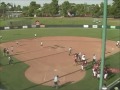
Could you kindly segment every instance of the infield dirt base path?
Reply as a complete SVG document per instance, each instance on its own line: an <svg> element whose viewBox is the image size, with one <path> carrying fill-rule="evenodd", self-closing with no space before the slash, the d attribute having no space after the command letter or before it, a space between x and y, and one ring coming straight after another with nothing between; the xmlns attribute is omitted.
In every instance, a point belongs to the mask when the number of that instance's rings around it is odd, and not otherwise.
<svg viewBox="0 0 120 90"><path fill-rule="evenodd" d="M96 54L97 58L97 60L100 59L101 53L101 39L92 38L82 37L69 37L63 36L61 37L58 36L54 37L45 37L29 39L24 39L17 41L19 42L19 46L15 43L16 41L4 43L1 44L2 49L4 47L11 49L9 48L12 46L14 47L14 51L12 54L10 51L11 55L13 55L18 59L29 65L30 67L26 70L25 74L26 78L35 83L40 84L52 86L53 84L53 80L52 80L56 74L60 76L60 84L71 83L73 83L83 79L86 73L85 71L81 71L80 65L75 65L74 61L74 57L73 54L81 52L83 54L85 54L88 60L88 62L92 60L93 53L94 54ZM111 55L119 51L119 50L115 45L116 42L112 41L107 41L106 44L106 56ZM69 56L68 53L68 48L72 46L72 55ZM41 40L43 42L43 46L40 45Z"/></svg>

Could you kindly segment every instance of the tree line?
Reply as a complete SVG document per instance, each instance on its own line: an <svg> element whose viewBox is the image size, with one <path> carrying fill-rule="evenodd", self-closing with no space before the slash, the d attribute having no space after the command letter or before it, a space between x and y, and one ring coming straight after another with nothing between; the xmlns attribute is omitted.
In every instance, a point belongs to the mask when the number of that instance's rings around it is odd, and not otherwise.
<svg viewBox="0 0 120 90"><path fill-rule="evenodd" d="M33 17L35 15L39 17L51 17L55 16L74 17L74 16L77 17L87 17L85 16L94 17L102 17L103 15L103 2L102 2L99 4L92 4L90 5L86 3L82 4L80 4L70 3L69 1L65 1L60 5L58 4L58 0L52 0L51 3L45 3L42 7L41 5L36 3L35 1L31 1L29 5L27 6L20 7L22 6L20 5L14 5L10 3L1 2L0 5L0 17L5 16L7 11L22 11L22 16L27 17ZM113 0L113 3L111 5L107 5L107 13L108 17L120 17L120 0Z"/></svg>

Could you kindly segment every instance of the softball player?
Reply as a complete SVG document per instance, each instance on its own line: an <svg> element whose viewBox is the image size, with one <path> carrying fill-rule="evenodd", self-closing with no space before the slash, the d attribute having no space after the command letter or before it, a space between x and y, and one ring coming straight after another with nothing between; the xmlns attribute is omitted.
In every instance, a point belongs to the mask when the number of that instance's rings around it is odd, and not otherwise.
<svg viewBox="0 0 120 90"><path fill-rule="evenodd" d="M117 47L120 47L120 41L117 41L116 44Z"/></svg>
<svg viewBox="0 0 120 90"><path fill-rule="evenodd" d="M84 70L84 62L82 62L80 66L81 66L81 70Z"/></svg>
<svg viewBox="0 0 120 90"><path fill-rule="evenodd" d="M71 46L68 50L69 51L69 55L71 55L72 51L72 50Z"/></svg>
<svg viewBox="0 0 120 90"><path fill-rule="evenodd" d="M96 55L94 53L93 58L92 64L95 64L96 62Z"/></svg>
<svg viewBox="0 0 120 90"><path fill-rule="evenodd" d="M41 42L40 45L43 46L43 42Z"/></svg>
<svg viewBox="0 0 120 90"><path fill-rule="evenodd" d="M97 71L93 66L92 72L93 70L93 76L96 77L97 75Z"/></svg>
<svg viewBox="0 0 120 90"><path fill-rule="evenodd" d="M78 54L76 52L74 55L74 61L77 66L78 63L78 59L77 61L78 57Z"/></svg>
<svg viewBox="0 0 120 90"><path fill-rule="evenodd" d="M35 38L37 37L37 34L34 34Z"/></svg>
<svg viewBox="0 0 120 90"><path fill-rule="evenodd" d="M58 86L59 81L59 77L60 76L56 75L53 80L54 82L54 86L57 90L58 88L59 84Z"/></svg>
<svg viewBox="0 0 120 90"><path fill-rule="evenodd" d="M6 52L6 56L10 55L9 54L9 49L7 47Z"/></svg>
<svg viewBox="0 0 120 90"><path fill-rule="evenodd" d="M8 58L9 64L12 64L13 62L12 58L9 56Z"/></svg>
<svg viewBox="0 0 120 90"><path fill-rule="evenodd" d="M19 45L18 41L16 41L16 45Z"/></svg>
<svg viewBox="0 0 120 90"><path fill-rule="evenodd" d="M87 65L87 62L85 54L83 54L81 58L83 63L86 65Z"/></svg>
<svg viewBox="0 0 120 90"><path fill-rule="evenodd" d="M78 54L78 60L81 61L81 59L82 53L80 51Z"/></svg>

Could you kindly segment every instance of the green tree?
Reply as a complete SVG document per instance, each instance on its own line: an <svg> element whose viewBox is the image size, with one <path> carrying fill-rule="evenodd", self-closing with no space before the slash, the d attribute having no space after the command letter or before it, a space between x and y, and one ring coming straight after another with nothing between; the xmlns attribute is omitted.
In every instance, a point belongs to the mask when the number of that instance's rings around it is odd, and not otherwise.
<svg viewBox="0 0 120 90"><path fill-rule="evenodd" d="M103 15L104 3L102 2L99 7L100 7L99 12L99 16L103 16Z"/></svg>
<svg viewBox="0 0 120 90"><path fill-rule="evenodd" d="M42 8L40 8L35 11L35 12L37 16L42 16Z"/></svg>
<svg viewBox="0 0 120 90"><path fill-rule="evenodd" d="M91 16L95 17L99 17L101 13L100 14L100 10L101 10L99 5L97 3L95 6L94 4L93 11L93 15Z"/></svg>
<svg viewBox="0 0 120 90"><path fill-rule="evenodd" d="M34 16L36 13L35 14L36 10L37 10L41 7L40 4L36 4L36 3L37 2L34 1L30 2L30 3L28 11L28 15L30 16Z"/></svg>
<svg viewBox="0 0 120 90"><path fill-rule="evenodd" d="M85 16L85 5L83 4L77 4L76 7L76 15L79 16Z"/></svg>
<svg viewBox="0 0 120 90"><path fill-rule="evenodd" d="M108 15L109 17L113 17L113 13L114 13L112 5L108 5L108 9L107 12L108 10Z"/></svg>
<svg viewBox="0 0 120 90"><path fill-rule="evenodd" d="M7 8L7 4L6 6L5 2L3 2L0 4L0 8L1 12L0 10L1 14L2 18L3 16L3 19L5 19L5 15Z"/></svg>
<svg viewBox="0 0 120 90"><path fill-rule="evenodd" d="M120 0L113 0L113 7L114 13L113 14L115 18L118 17L120 18Z"/></svg>
<svg viewBox="0 0 120 90"><path fill-rule="evenodd" d="M71 8L71 4L67 1L63 2L61 6L60 13L62 16L68 16L68 12Z"/></svg>
<svg viewBox="0 0 120 90"><path fill-rule="evenodd" d="M69 12L70 16L75 16L76 14L76 4L72 3L70 3L70 8L68 10L68 14Z"/></svg>
<svg viewBox="0 0 120 90"><path fill-rule="evenodd" d="M13 4L7 3L7 10L10 11L11 11L12 5Z"/></svg>
<svg viewBox="0 0 120 90"><path fill-rule="evenodd" d="M52 0L52 2L50 4L50 9L49 7L51 15L53 16L57 14L58 14L59 9L58 0Z"/></svg>
<svg viewBox="0 0 120 90"><path fill-rule="evenodd" d="M28 12L29 8L28 6L23 6L22 10L23 16L28 16Z"/></svg>
<svg viewBox="0 0 120 90"><path fill-rule="evenodd" d="M16 11L21 11L22 10L20 5L17 5L16 7Z"/></svg>
<svg viewBox="0 0 120 90"><path fill-rule="evenodd" d="M51 10L50 12L51 8L51 5L46 3L45 3L42 9L42 16L51 16Z"/></svg>

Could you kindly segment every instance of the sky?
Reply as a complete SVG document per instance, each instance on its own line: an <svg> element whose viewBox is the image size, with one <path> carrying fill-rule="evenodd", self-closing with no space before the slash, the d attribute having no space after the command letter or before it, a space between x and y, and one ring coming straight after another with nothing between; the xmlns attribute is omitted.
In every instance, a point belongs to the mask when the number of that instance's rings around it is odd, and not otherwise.
<svg viewBox="0 0 120 90"><path fill-rule="evenodd" d="M44 5L43 4L52 2L52 0L0 0L0 2L11 3L16 5L27 6L29 5L31 1L36 1L37 5L38 4ZM83 4L85 3L90 4L99 4L105 0L58 0L60 5L62 3L65 1L69 1L70 3ZM108 0L108 4L112 4L113 0Z"/></svg>

